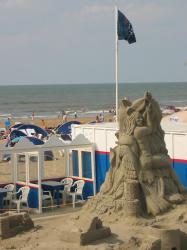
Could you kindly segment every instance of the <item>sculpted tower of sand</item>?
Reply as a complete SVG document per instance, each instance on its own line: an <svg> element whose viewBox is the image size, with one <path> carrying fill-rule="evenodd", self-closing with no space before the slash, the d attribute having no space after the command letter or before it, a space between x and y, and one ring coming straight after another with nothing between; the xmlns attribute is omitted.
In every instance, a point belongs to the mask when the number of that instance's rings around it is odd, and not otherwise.
<svg viewBox="0 0 187 250"><path fill-rule="evenodd" d="M99 193L87 203L86 208L95 211L98 215L111 213L138 216L145 214L156 215L166 211L174 204L182 202L184 198L182 194L184 190L171 166L170 159L164 141L164 133L160 125L162 114L158 103L154 100L149 92L146 92L143 98L137 100L132 103L129 100L123 99L119 109L119 130L116 136L118 140L117 145L110 153L110 159L111 167L108 173Z"/></svg>

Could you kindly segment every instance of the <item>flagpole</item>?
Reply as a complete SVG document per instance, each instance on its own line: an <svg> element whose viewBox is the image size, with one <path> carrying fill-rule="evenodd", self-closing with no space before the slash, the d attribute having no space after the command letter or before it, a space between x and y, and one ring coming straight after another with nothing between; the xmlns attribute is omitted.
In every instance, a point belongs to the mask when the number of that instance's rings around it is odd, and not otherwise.
<svg viewBox="0 0 187 250"><path fill-rule="evenodd" d="M118 36L117 32L118 18L118 10L116 5L115 7L115 76L116 92L116 122L118 122Z"/></svg>

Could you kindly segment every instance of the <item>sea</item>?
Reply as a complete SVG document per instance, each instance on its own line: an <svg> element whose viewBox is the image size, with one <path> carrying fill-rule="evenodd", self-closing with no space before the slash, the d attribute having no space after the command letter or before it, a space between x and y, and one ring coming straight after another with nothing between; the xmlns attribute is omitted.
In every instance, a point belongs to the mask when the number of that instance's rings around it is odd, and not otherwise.
<svg viewBox="0 0 187 250"><path fill-rule="evenodd" d="M79 117L96 115L101 112L108 112L115 107L115 84L108 83L95 84L59 84L43 85L45 84L37 85L24 85L0 86L0 119L6 119L8 116L16 119L23 118L31 118L33 111L35 116L42 119L47 118L57 118L61 113L66 112L69 116L73 116L74 112L76 111ZM184 107L187 106L187 82L168 82L163 83L159 82L160 83L119 83L119 100L124 97L128 97L132 101L143 96L145 91L150 91L155 99L160 103L161 107L165 107L169 105L180 107Z"/></svg>

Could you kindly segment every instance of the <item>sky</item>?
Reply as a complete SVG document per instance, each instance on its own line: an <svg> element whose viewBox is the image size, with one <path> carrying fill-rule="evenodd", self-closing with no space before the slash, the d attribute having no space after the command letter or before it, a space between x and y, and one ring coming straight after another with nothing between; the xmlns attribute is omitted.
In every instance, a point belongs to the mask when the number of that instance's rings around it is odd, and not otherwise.
<svg viewBox="0 0 187 250"><path fill-rule="evenodd" d="M119 82L187 82L187 38L187 0L118 0L114 1L110 0L40 0L0 0L0 85L25 84L60 84L83 83L111 83L115 82L115 29L114 6L117 5L120 10L125 14L130 21L133 27L136 36L137 42L130 45L125 41L119 41Z"/></svg>

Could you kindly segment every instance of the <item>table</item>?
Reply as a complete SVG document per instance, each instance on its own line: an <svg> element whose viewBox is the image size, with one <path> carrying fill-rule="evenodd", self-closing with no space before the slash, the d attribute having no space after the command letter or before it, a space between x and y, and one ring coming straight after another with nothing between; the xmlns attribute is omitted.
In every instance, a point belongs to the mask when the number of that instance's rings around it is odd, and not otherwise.
<svg viewBox="0 0 187 250"><path fill-rule="evenodd" d="M3 199L6 195L8 191L6 189L2 188L0 188L0 209L3 209Z"/></svg>
<svg viewBox="0 0 187 250"><path fill-rule="evenodd" d="M55 191L56 193L57 205L61 204L60 203L60 199L58 198L60 198L59 194L59 190L64 190L64 184L60 183L62 182L54 181L43 181L41 184L44 190Z"/></svg>

